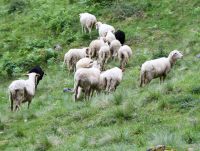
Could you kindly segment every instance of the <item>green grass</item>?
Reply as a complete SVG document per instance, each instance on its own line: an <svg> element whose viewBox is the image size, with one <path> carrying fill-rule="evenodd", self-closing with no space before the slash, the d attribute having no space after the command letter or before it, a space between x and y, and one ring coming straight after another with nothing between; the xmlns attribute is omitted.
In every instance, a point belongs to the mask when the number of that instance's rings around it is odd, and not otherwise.
<svg viewBox="0 0 200 151"><path fill-rule="evenodd" d="M1 0L0 5L0 80L0 150L35 150L39 151L48 150L100 150L104 151L117 150L132 150L143 151L153 146L162 144L180 151L187 150L190 146L196 151L200 150L200 76L200 59L195 57L199 53L200 43L200 29L199 25L200 15L200 4L198 0L164 1L150 1L146 0L140 1L110 1L107 7L104 0L100 4L96 1L63 1L55 2L51 0L26 1L25 5L20 5L19 11L11 13L8 12L13 4L15 4L15 0ZM96 95L89 101L83 101L73 102L73 93L63 93L63 87L73 87L73 75L62 68L63 56L70 48L88 46L91 40L97 38L97 32L92 30L92 39L87 35L81 33L78 14L86 11L93 13L101 21L111 24L118 29L124 30L126 34L126 44L130 45L133 51L133 56L130 60L124 73L123 80L115 92L108 94L103 93ZM23 104L19 112L10 112L7 89L12 80L27 77L20 76L37 62L41 64L47 74L40 83L35 96L28 111L27 104ZM172 49L180 49L184 55L184 59L178 61L169 74L163 84L159 84L159 79L152 80L150 84L142 88L139 87L139 73L141 64L147 60L167 55ZM57 42L63 46L63 51L55 52L51 49ZM111 61L106 67L120 66L118 61Z"/></svg>

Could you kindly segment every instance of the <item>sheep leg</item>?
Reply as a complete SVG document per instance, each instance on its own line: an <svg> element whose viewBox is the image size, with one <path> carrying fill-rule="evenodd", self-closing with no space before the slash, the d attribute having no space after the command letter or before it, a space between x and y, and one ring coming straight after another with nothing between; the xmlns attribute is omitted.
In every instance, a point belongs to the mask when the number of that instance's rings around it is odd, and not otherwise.
<svg viewBox="0 0 200 151"><path fill-rule="evenodd" d="M122 69L123 68L122 64L122 60L120 60L120 68Z"/></svg>
<svg viewBox="0 0 200 151"><path fill-rule="evenodd" d="M28 110L31 102L31 101L28 101Z"/></svg>
<svg viewBox="0 0 200 151"><path fill-rule="evenodd" d="M74 88L75 96L75 100L74 101L78 100L77 99L78 89L79 85L79 81L78 81Z"/></svg>
<svg viewBox="0 0 200 151"><path fill-rule="evenodd" d="M166 74L164 74L163 77L163 83L166 77Z"/></svg>
<svg viewBox="0 0 200 151"><path fill-rule="evenodd" d="M91 28L88 27L88 29L90 37L91 39Z"/></svg>
<svg viewBox="0 0 200 151"><path fill-rule="evenodd" d="M11 102L11 111L13 111L13 99L11 91L9 97L9 98Z"/></svg>
<svg viewBox="0 0 200 151"><path fill-rule="evenodd" d="M82 34L83 32L83 28L84 28L82 24L81 23Z"/></svg>
<svg viewBox="0 0 200 151"><path fill-rule="evenodd" d="M144 76L145 75L141 74L140 79L140 87L142 87L144 82Z"/></svg>
<svg viewBox="0 0 200 151"><path fill-rule="evenodd" d="M84 26L84 31L86 34L86 28Z"/></svg>
<svg viewBox="0 0 200 151"><path fill-rule="evenodd" d="M163 76L160 76L160 85L162 82Z"/></svg>

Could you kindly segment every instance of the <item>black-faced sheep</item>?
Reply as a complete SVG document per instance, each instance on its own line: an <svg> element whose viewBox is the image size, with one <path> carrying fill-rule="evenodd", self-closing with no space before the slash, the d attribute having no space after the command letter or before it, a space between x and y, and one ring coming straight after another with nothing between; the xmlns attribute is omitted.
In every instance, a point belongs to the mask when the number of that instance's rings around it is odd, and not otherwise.
<svg viewBox="0 0 200 151"><path fill-rule="evenodd" d="M28 102L28 109L31 102L33 97L34 97L36 88L36 83L38 74L36 73L28 73L30 74L26 74L30 77L26 80L16 80L12 82L9 86L8 91L9 89L9 96L11 103L11 111L13 111L13 107L15 103L15 110L18 110L21 104L21 103Z"/></svg>
<svg viewBox="0 0 200 151"><path fill-rule="evenodd" d="M124 31L118 30L114 33L117 40L119 40L122 45L124 44L125 40L125 33L123 32Z"/></svg>
<svg viewBox="0 0 200 151"><path fill-rule="evenodd" d="M41 67L37 65L38 66L33 67L30 71L29 69L29 73L35 73L39 74L38 78L37 79L37 83L36 87L37 89L37 84L38 86L40 80L42 80L44 73L44 72Z"/></svg>

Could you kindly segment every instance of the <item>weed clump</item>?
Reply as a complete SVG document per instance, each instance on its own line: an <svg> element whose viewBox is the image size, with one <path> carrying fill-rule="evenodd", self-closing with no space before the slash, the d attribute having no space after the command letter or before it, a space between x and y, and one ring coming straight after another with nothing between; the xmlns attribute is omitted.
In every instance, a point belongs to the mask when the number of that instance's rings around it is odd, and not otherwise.
<svg viewBox="0 0 200 151"><path fill-rule="evenodd" d="M25 136L24 132L20 129L18 129L15 134L15 136L20 138L25 137Z"/></svg>
<svg viewBox="0 0 200 151"><path fill-rule="evenodd" d="M9 14L16 12L21 12L19 13L23 12L27 4L24 0L12 0L10 3L10 5L8 11Z"/></svg>
<svg viewBox="0 0 200 151"><path fill-rule="evenodd" d="M39 151L45 151L51 148L52 146L51 142L49 141L47 137L43 137L45 138L42 138L36 147L36 149L34 150Z"/></svg>
<svg viewBox="0 0 200 151"><path fill-rule="evenodd" d="M200 94L200 86L196 87L195 87L190 91L194 94Z"/></svg>

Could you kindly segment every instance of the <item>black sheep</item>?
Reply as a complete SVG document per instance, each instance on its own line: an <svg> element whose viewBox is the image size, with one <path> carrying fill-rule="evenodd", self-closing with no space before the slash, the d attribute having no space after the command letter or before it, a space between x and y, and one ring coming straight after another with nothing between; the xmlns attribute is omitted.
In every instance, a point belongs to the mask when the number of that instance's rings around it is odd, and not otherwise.
<svg viewBox="0 0 200 151"><path fill-rule="evenodd" d="M37 86L38 85L40 80L42 80L44 73L44 72L41 68L40 66L36 66L32 68L29 72L30 73L34 72L40 75L37 80L37 83L36 88Z"/></svg>
<svg viewBox="0 0 200 151"><path fill-rule="evenodd" d="M119 30L118 29L115 33L115 36L117 40L119 40L122 45L124 44L125 40L125 33L123 31Z"/></svg>

